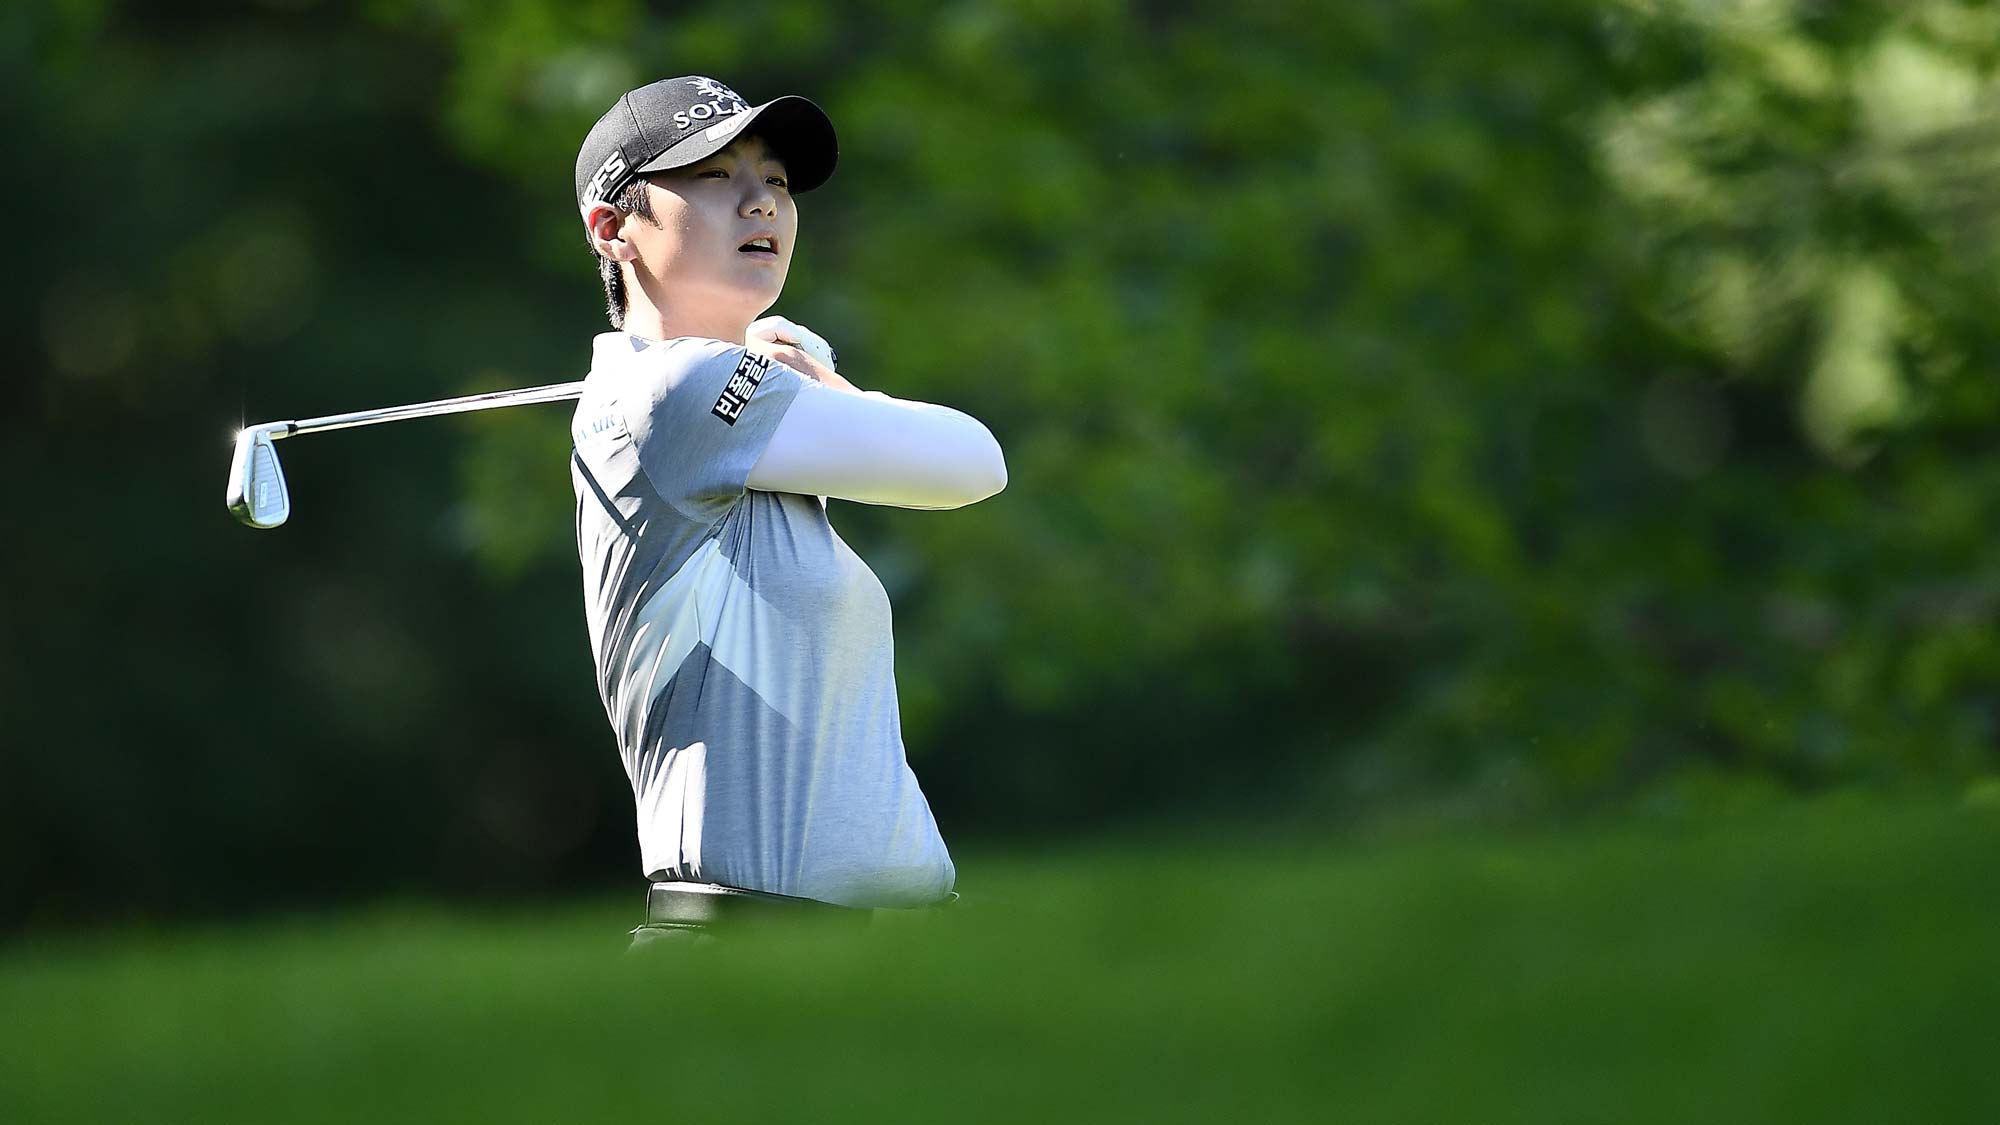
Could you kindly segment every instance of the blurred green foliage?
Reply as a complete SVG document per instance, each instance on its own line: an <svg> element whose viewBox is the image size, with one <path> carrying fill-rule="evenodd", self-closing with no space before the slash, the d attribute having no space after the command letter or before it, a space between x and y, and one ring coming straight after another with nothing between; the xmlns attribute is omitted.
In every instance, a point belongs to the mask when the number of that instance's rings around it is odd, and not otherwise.
<svg viewBox="0 0 2000 1125"><path fill-rule="evenodd" d="M0 955L0 1099L11 1121L568 1121L663 1118L709 1121L1253 1121L1986 1122L2000 1091L1990 1052L2000 988L1990 964L2000 916L1987 867L1997 839L1994 811L1840 801L1737 818L1358 849L1303 839L1168 844L1031 860L983 859L981 885L955 915L839 932L775 931L635 961L616 953L637 899L550 915L381 909L359 917L311 915L222 932L20 943Z"/></svg>
<svg viewBox="0 0 2000 1125"><path fill-rule="evenodd" d="M569 192L576 142L617 92L664 74L713 72L755 99L800 91L827 105L842 133L841 173L811 197L784 312L829 336L860 385L961 406L990 423L1008 452L1012 485L994 501L948 515L840 507L833 517L892 591L908 745L948 837L1063 831L1192 807L1258 808L1316 820L1414 808L1527 817L1635 795L1978 778L1996 767L1996 541L2000 237L1983 196L2000 164L2000 14L1978 3L1639 0L1361 5L995 2L650 6L605 0L377 0L361 9L279 0L225 7L33 2L0 13L1 138L26 174L8 178L4 426L6 606L0 613L0 919L223 905L366 886L519 891L630 868L629 799L593 691L578 604L560 408L335 435L285 446L298 516L280 533L241 530L217 502L234 425L577 377L603 319Z"/></svg>

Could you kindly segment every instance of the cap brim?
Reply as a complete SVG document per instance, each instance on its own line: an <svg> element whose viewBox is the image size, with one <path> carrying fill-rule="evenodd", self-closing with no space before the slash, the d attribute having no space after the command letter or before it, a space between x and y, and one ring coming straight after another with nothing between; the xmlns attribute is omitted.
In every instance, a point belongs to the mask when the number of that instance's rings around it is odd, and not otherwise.
<svg viewBox="0 0 2000 1125"><path fill-rule="evenodd" d="M823 185L833 173L838 157L837 139L830 119L818 105L803 97L785 96L724 118L677 143L635 170L638 175L684 167L709 156L746 134L761 135L784 163L791 194L801 194Z"/></svg>

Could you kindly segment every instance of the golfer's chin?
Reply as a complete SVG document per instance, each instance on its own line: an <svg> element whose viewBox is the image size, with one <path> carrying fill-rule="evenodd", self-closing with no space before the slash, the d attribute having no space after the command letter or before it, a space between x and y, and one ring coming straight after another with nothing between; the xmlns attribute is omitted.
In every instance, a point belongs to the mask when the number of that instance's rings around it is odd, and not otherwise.
<svg viewBox="0 0 2000 1125"><path fill-rule="evenodd" d="M786 275L786 263L782 261L734 271L729 289L732 302L749 311L751 320L760 316L777 303L782 293Z"/></svg>

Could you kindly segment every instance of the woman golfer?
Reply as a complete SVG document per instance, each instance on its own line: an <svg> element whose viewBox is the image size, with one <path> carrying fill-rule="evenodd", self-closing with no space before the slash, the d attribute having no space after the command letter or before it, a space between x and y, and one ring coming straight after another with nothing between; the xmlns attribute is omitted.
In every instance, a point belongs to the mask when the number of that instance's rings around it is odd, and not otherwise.
<svg viewBox="0 0 2000 1125"><path fill-rule="evenodd" d="M576 163L577 202L602 274L613 332L595 337L592 367L574 417L572 471L586 612L601 693L634 791L642 866L653 884L640 942L735 913L921 906L951 897L955 868L903 750L893 669L890 605L880 581L829 525L826 498L928 510L961 507L999 492L1007 480L1001 450L984 425L957 410L862 391L835 371L823 340L781 318L757 321L780 297L800 228L794 197L827 181L838 156L833 125L813 102L791 96L753 106L713 78L683 76L629 91L591 129Z"/></svg>

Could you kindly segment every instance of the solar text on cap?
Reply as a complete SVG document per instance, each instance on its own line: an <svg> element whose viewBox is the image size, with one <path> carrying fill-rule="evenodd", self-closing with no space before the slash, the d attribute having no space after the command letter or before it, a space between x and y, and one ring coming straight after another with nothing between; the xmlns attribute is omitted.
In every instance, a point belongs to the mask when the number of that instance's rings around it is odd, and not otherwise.
<svg viewBox="0 0 2000 1125"><path fill-rule="evenodd" d="M750 109L749 104L731 89L711 78L698 77L689 80L699 95L710 100L692 105L687 110L676 112L672 119L676 129L687 130L698 122L745 112Z"/></svg>

